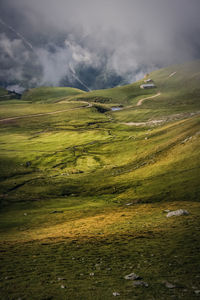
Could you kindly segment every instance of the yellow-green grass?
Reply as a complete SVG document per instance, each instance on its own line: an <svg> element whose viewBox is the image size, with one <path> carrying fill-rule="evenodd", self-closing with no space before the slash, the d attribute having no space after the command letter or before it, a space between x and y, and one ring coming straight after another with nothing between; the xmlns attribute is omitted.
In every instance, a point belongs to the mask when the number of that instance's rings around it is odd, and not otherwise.
<svg viewBox="0 0 200 300"><path fill-rule="evenodd" d="M121 86L109 89L101 90L96 90L83 94L85 95L76 96L76 99L80 100L84 99L88 101L95 102L103 103L108 105L111 103L116 104L120 104L124 106L132 104L136 104L138 100L144 97L148 97L157 93L157 88L144 90L145 89L140 89L140 85L141 85L143 81L141 80L142 81L125 86Z"/></svg>
<svg viewBox="0 0 200 300"><path fill-rule="evenodd" d="M48 299L112 299L115 291L121 294L119 299L169 299L173 296L177 299L197 299L194 291L199 288L198 278L199 258L199 248L198 235L200 230L198 217L200 210L199 203L174 202L117 207L110 207L105 205L101 209L97 207L92 210L88 201L88 205L80 207L75 210L66 209L64 201L59 205L59 200L55 198L54 203L58 203L58 206L40 207L35 204L35 208L25 207L19 211L5 212L1 222L5 229L0 246L1 252L1 297L7 299ZM190 211L191 215L184 217L167 219L163 209L176 209L180 206ZM149 284L148 288L140 287L134 288L132 282L124 279L124 276L132 272L138 274ZM53 208L63 209L63 213L51 214ZM177 286L173 289L168 289L165 285L167 281ZM60 285L66 286L63 290Z"/></svg>
<svg viewBox="0 0 200 300"><path fill-rule="evenodd" d="M194 65L175 66L149 74L155 81L158 89L142 90L138 87L142 81L123 87L87 93L81 95L68 97L66 101L55 103L50 103L55 96L42 96L46 104L30 102L14 104L10 102L2 104L2 117L24 115L62 110L60 114L37 116L0 123L0 196L1 200L0 223L1 276L0 287L1 299L113 299L113 292L120 292L119 299L183 299L188 300L197 298L195 291L200 289L198 271L200 262L199 219L200 208L199 203L200 153L199 146L200 126L198 81L190 78L196 78L198 62ZM138 273L149 284L149 288L139 287L134 289L132 282L124 280L124 276L132 272ZM180 208L186 209L191 213L187 216L168 218L163 211L167 209L174 210ZM121 103L125 109L115 112L98 110L97 104L108 108ZM162 118L162 123L153 125L148 123L138 126L123 124L129 122L146 122ZM138 100L156 94L159 90L161 96L143 101L142 106L136 106ZM175 284L176 288L168 289L165 285L165 281ZM92 101L93 108L79 101ZM166 82L166 78L176 70L177 73Z"/></svg>
<svg viewBox="0 0 200 300"><path fill-rule="evenodd" d="M85 92L79 89L68 87L40 87L38 88L30 89L24 93L22 99L27 101L38 102L54 102L68 97L77 95L84 94Z"/></svg>
<svg viewBox="0 0 200 300"><path fill-rule="evenodd" d="M83 106L87 106L87 104L86 103L78 102L71 102L73 101L62 103L63 104L57 103L51 104L31 103L26 103L21 101L17 101L10 103L11 100L6 102L0 103L0 119L4 119L5 118L22 116L27 115L33 115L37 114L53 112L65 110L69 109Z"/></svg>
<svg viewBox="0 0 200 300"><path fill-rule="evenodd" d="M163 168L164 163L169 169L173 169L170 164L170 160L174 163L181 160L180 167L184 159L189 162L184 164L186 171L192 168L194 163L198 165L198 161L199 117L192 118L167 124L163 127L154 128L148 131L143 128L135 130L131 128L126 129L127 126L110 128L83 128L74 130L74 126L59 130L59 127L44 131L36 132L34 135L30 130L22 134L18 128L18 132L7 132L7 135L0 138L2 146L1 156L5 159L1 162L5 165L7 160L16 160L16 165L19 164L19 169L24 168L30 172L36 172L36 178L38 178L38 172L47 171L49 175L56 175L56 180L60 186L61 191L67 177L67 182L71 181L72 186L77 185L74 173L77 173L78 178L82 180L85 190L88 188L90 194L91 186L94 190L107 190L106 186L110 186L111 190L115 188L117 193L118 188L114 186L118 180L121 187L125 184L130 187L133 185L126 180L134 173L134 177L141 170L143 176L134 179L142 181L146 176L146 169L150 168L152 174L154 171L159 174L159 170ZM5 168L2 173L7 179L6 173L14 175L16 169ZM44 182L49 181L51 186L52 178L41 173ZM24 181L23 173L21 178L14 179L15 185ZM12 185L13 178L9 179L6 185ZM30 162L31 166L26 167L26 161ZM103 177L103 182L98 179ZM41 180L37 183L41 186ZM125 177L124 181L120 176ZM188 141L184 142L188 137ZM17 161L15 158L17 153ZM108 177L108 181L104 180Z"/></svg>

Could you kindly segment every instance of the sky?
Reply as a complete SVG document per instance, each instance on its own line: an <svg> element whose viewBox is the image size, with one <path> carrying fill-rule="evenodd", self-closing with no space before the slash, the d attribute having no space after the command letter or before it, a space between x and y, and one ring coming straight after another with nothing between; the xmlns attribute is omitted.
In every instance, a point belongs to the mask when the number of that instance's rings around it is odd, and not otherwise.
<svg viewBox="0 0 200 300"><path fill-rule="evenodd" d="M170 65L200 58L200 0L86 0L0 0L0 86L19 91L25 89L43 85L54 86L71 86L86 90L106 88L133 82L142 78L144 74L153 70Z"/></svg>

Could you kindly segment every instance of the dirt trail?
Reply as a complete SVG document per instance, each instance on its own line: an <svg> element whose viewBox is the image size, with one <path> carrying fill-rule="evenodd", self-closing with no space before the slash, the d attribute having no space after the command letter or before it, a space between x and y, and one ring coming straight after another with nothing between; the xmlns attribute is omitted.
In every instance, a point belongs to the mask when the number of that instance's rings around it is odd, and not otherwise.
<svg viewBox="0 0 200 300"><path fill-rule="evenodd" d="M136 106L138 106L142 105L143 101L150 99L156 98L157 97L161 95L161 94L159 91L157 94L152 96L140 99L137 103Z"/></svg>
<svg viewBox="0 0 200 300"><path fill-rule="evenodd" d="M155 120L151 120L144 122L124 122L119 124L121 124L129 126L145 126L156 125L160 125L167 122L173 121L177 121L189 118L194 117L198 115L200 115L200 111L196 111L198 112L192 112L176 114L171 115L164 117L161 118L163 119Z"/></svg>
<svg viewBox="0 0 200 300"><path fill-rule="evenodd" d="M3 122L10 121L19 119L28 118L41 116L57 114L69 111L77 110L79 109L92 107L92 104L88 102L84 101L81 103L86 103L87 105L88 106L83 105L75 108L71 108L63 110L61 110L50 112L36 114L26 115L19 116L6 118L4 119L0 119L0 122Z"/></svg>
<svg viewBox="0 0 200 300"><path fill-rule="evenodd" d="M167 77L169 78L174 76L177 72L176 71L172 73Z"/></svg>
<svg viewBox="0 0 200 300"><path fill-rule="evenodd" d="M164 122L164 120L150 120L152 121L142 122L130 122L122 123L120 124L131 126L142 126L142 125L146 126L151 125L155 125L160 124Z"/></svg>

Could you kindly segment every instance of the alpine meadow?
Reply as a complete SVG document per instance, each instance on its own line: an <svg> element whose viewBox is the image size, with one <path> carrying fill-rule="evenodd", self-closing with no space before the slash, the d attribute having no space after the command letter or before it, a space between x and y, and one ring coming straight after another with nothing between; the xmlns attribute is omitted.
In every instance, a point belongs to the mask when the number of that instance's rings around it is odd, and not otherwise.
<svg viewBox="0 0 200 300"><path fill-rule="evenodd" d="M1 299L59 299L104 300L116 298L120 299L155 300L181 299L188 300L197 299L200 294L200 202L200 149L199 145L200 129L200 60L173 65L149 73L142 79L131 84L87 92L77 88L63 87L39 87L26 90L20 98L4 89L0 89L0 196L1 200L0 223L0 289Z"/></svg>

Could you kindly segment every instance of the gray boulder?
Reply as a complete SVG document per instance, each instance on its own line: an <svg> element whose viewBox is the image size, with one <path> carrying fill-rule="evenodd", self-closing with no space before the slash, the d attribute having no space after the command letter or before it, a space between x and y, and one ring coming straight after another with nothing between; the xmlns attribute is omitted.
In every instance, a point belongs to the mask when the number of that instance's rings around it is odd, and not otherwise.
<svg viewBox="0 0 200 300"><path fill-rule="evenodd" d="M180 210L172 211L168 212L166 217L178 216L189 215L189 212L187 210L179 209Z"/></svg>
<svg viewBox="0 0 200 300"><path fill-rule="evenodd" d="M126 280L136 280L141 279L141 277L134 273L131 273L127 275L124 277Z"/></svg>
<svg viewBox="0 0 200 300"><path fill-rule="evenodd" d="M148 283L147 283L143 281L137 280L133 282L133 286L136 287L141 286L148 287L149 286Z"/></svg>
<svg viewBox="0 0 200 300"><path fill-rule="evenodd" d="M167 282L165 282L165 286L170 289L172 289L176 287L174 284Z"/></svg>

